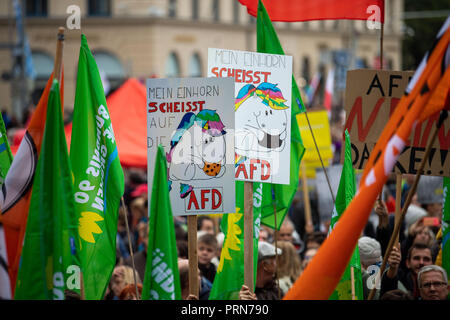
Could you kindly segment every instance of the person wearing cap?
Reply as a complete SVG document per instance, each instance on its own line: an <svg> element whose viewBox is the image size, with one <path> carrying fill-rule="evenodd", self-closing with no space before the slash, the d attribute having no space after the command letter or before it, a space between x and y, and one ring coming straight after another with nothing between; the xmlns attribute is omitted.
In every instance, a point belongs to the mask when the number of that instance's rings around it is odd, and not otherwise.
<svg viewBox="0 0 450 320"><path fill-rule="evenodd" d="M358 245L362 270L363 292L364 299L367 299L372 288L377 285L374 297L375 301L379 299L379 291L380 287L379 278L379 272L382 261L381 246L379 242L375 238L364 236L358 239ZM377 281L378 283L374 282Z"/></svg>
<svg viewBox="0 0 450 320"><path fill-rule="evenodd" d="M258 244L258 259L256 280L255 289L255 293L258 300L279 300L279 289L277 285L275 280L276 264L276 255L280 255L283 251L277 247L277 252L273 245L267 242L260 241Z"/></svg>

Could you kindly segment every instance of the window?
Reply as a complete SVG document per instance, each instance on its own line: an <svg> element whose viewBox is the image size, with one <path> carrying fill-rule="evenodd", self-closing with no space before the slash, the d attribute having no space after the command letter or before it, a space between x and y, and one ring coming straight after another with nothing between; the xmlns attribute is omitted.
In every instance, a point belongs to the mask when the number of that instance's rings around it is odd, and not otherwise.
<svg viewBox="0 0 450 320"><path fill-rule="evenodd" d="M111 91L117 89L123 82L126 76L125 71L120 60L113 55L107 52L102 51L98 51L93 53L93 55L96 61L105 91Z"/></svg>
<svg viewBox="0 0 450 320"><path fill-rule="evenodd" d="M219 0L212 0L212 11L213 21L218 22L220 17L220 12L219 8L220 4L219 5Z"/></svg>
<svg viewBox="0 0 450 320"><path fill-rule="evenodd" d="M192 19L194 20L198 20L199 16L199 11L198 0L192 0Z"/></svg>
<svg viewBox="0 0 450 320"><path fill-rule="evenodd" d="M240 5L238 1L233 1L233 22L236 24L240 23L239 22L239 13L240 13L239 9Z"/></svg>
<svg viewBox="0 0 450 320"><path fill-rule="evenodd" d="M110 0L88 0L88 15L91 16L110 16L111 14L111 4Z"/></svg>
<svg viewBox="0 0 450 320"><path fill-rule="evenodd" d="M25 15L29 17L33 17L33 16L37 17L42 16L47 16L48 10L47 12L48 8L47 0L26 0L25 5Z"/></svg>
<svg viewBox="0 0 450 320"><path fill-rule="evenodd" d="M165 75L167 78L174 77L180 77L180 72L179 61L177 55L173 52L171 52L166 62L165 71Z"/></svg>
<svg viewBox="0 0 450 320"><path fill-rule="evenodd" d="M176 9L177 3L176 5L176 0L169 0L168 9L168 16L172 18L175 18L176 16Z"/></svg>
<svg viewBox="0 0 450 320"><path fill-rule="evenodd" d="M54 60L52 56L44 52L38 51L32 51L31 56L34 68L35 74L36 74L34 88L31 94L31 99L33 104L37 105L43 92L47 82L52 72L53 72Z"/></svg>
<svg viewBox="0 0 450 320"><path fill-rule="evenodd" d="M200 58L198 54L199 53L196 53L192 55L189 62L188 71L188 76L191 77L200 77L202 76L202 72Z"/></svg>
<svg viewBox="0 0 450 320"><path fill-rule="evenodd" d="M53 71L54 59L48 54L43 52L37 51L33 51L31 55L32 57L33 64L35 71L37 80L42 80L47 81Z"/></svg>

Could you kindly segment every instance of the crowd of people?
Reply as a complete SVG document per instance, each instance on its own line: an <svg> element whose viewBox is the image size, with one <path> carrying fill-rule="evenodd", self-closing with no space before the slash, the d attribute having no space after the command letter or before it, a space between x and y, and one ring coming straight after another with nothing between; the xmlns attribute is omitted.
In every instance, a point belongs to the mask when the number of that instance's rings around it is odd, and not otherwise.
<svg viewBox="0 0 450 320"><path fill-rule="evenodd" d="M394 229L395 219L395 193L388 182L385 187L383 196L376 201L372 215L358 241L358 246L361 264L361 274L364 299L368 299L373 290L371 299L382 300L445 300L449 294L448 275L441 265L440 245L442 240L440 229L442 214L443 198L423 199L419 189L408 209L398 236L398 241L387 258L385 272L380 275L380 267ZM243 285L239 294L240 300L278 300L283 298L317 252L327 236L329 221L322 221L313 225L295 225L297 215L305 214L293 205L278 231L262 225L259 232L258 259L254 291ZM120 208L117 238L117 263L104 299L138 299L141 294L147 256L148 228L148 190L145 171L126 171L126 187L124 197L127 209ZM186 217L174 216L174 222L177 246L182 299L207 300L215 278L225 234L220 229L220 217L213 215L199 215L197 219L197 244L199 279L199 296L189 294L189 270L187 224ZM406 176L403 185L402 203L412 182L411 177ZM137 272L133 276L133 266ZM139 285L136 291L135 282Z"/></svg>

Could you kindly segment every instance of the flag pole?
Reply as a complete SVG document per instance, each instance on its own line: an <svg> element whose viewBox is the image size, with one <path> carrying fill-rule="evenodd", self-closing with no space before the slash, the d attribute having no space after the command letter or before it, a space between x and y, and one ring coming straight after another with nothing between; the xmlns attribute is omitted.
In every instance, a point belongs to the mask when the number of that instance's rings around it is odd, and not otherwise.
<svg viewBox="0 0 450 320"><path fill-rule="evenodd" d="M188 229L188 250L189 272L189 295L195 295L199 300L199 292L198 269L198 265L197 242L197 215L187 215Z"/></svg>
<svg viewBox="0 0 450 320"><path fill-rule="evenodd" d="M323 171L324 171L327 182L333 201L333 206L335 203L335 198L330 182L327 172L326 168L324 166L322 158L313 132L307 113L306 107L303 107L305 116L308 123L309 128L319 157ZM302 110L302 106L298 98L297 97L296 101L300 109L301 110Z"/></svg>
<svg viewBox="0 0 450 320"><path fill-rule="evenodd" d="M277 240L278 234L277 219L276 208L275 195L272 189L272 196L274 211L274 227L275 225L274 234L275 256L276 265L275 267L275 271L277 287L278 295L278 299L281 300L281 292L279 284L278 269L278 249L277 244L278 238Z"/></svg>
<svg viewBox="0 0 450 320"><path fill-rule="evenodd" d="M59 27L58 30L57 35L57 39L55 55L53 75L53 79L57 79L59 84L60 85L61 85L62 65L63 54L65 35L64 36L65 31L65 27ZM80 294L81 300L85 300L85 295L84 280L82 271L80 271ZM63 109L64 111L64 105L63 107L62 105Z"/></svg>
<svg viewBox="0 0 450 320"><path fill-rule="evenodd" d="M58 28L57 38L57 42L55 58L54 65L54 79L57 79L60 84L61 80L62 60L63 52L64 34L65 30L62 26Z"/></svg>
<svg viewBox="0 0 450 320"><path fill-rule="evenodd" d="M394 225L398 224L399 222L402 210L401 204L402 190L402 174L397 172L396 177L396 195L395 210L395 214ZM399 241L399 237L398 234L394 243L396 243Z"/></svg>
<svg viewBox="0 0 450 320"><path fill-rule="evenodd" d="M130 231L128 221L128 214L126 206L125 206L123 197L121 197L121 203L124 210L125 216L125 222L127 231L129 247L132 263L133 273L135 288L136 292L136 296L139 301L140 298L137 286L136 271L134 259L133 248L132 250Z"/></svg>
<svg viewBox="0 0 450 320"><path fill-rule="evenodd" d="M448 116L448 110L442 110L437 124L433 133L432 137L427 146L423 157L413 183L409 191L400 216L398 222L395 226L386 250L379 272L380 276L378 279L380 280L384 272L386 265L387 259L389 256L397 238L407 210L416 191L419 180L421 175L423 171L427 160L438 133L444 121ZM374 297L375 291L377 286L375 285L369 293L368 300L370 300Z"/></svg>
<svg viewBox="0 0 450 320"><path fill-rule="evenodd" d="M384 23L381 23L380 40L380 68L382 71L383 67L383 48L384 30Z"/></svg>
<svg viewBox="0 0 450 320"><path fill-rule="evenodd" d="M249 289L253 294L254 290L254 268L253 245L253 182L249 181L245 181L244 184L244 283Z"/></svg>
<svg viewBox="0 0 450 320"><path fill-rule="evenodd" d="M310 203L308 188L307 183L307 177L306 166L302 161L301 165L302 179L302 186L304 199L304 203L305 211L304 209L305 219L305 227L307 226L311 226L312 224L311 204Z"/></svg>
<svg viewBox="0 0 450 320"><path fill-rule="evenodd" d="M352 266L350 267L351 275L351 292L352 300L356 300L355 285L355 280L354 267Z"/></svg>

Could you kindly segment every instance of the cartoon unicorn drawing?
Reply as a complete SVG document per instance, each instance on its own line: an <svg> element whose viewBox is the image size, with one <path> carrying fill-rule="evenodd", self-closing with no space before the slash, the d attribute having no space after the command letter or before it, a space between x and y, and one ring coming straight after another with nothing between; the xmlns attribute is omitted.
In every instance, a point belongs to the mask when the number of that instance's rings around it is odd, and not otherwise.
<svg viewBox="0 0 450 320"><path fill-rule="evenodd" d="M286 144L288 118L286 110L289 107L285 105L286 100L283 96L281 90L274 84L263 82L256 87L251 84L246 85L240 89L235 101L235 115L236 127L235 140L235 148L237 153L249 157L254 157L261 152L268 153L275 151L280 153L284 148Z"/></svg>
<svg viewBox="0 0 450 320"><path fill-rule="evenodd" d="M171 190L172 181L180 181L180 197L185 199L194 187L190 184L194 180L206 180L221 177L225 172L225 164L226 146L224 125L216 111L207 109L204 109L196 115L191 112L185 114L173 135L170 144L170 150L166 155L168 163L168 169L169 189Z"/></svg>

